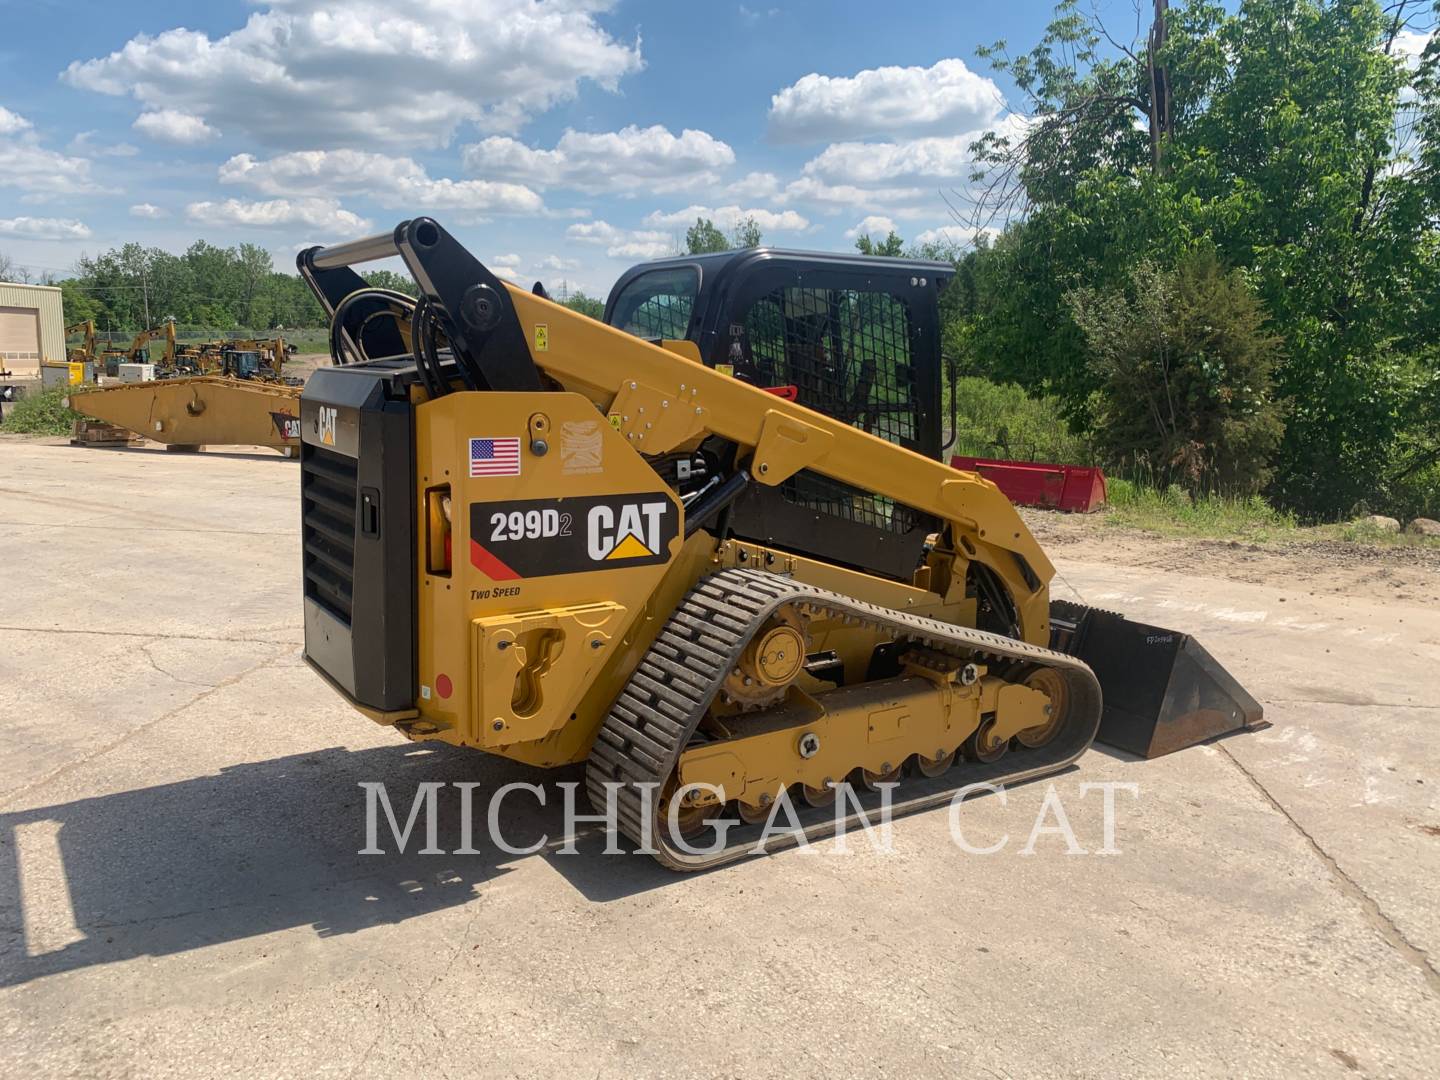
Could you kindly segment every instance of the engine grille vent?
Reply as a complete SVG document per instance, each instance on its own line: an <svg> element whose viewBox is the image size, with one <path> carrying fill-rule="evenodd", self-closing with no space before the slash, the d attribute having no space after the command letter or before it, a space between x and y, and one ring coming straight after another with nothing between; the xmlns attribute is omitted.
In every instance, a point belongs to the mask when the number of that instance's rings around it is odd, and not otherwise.
<svg viewBox="0 0 1440 1080"><path fill-rule="evenodd" d="M302 462L302 533L305 594L349 627L352 613L357 494L357 464L353 459L318 447L306 445Z"/></svg>

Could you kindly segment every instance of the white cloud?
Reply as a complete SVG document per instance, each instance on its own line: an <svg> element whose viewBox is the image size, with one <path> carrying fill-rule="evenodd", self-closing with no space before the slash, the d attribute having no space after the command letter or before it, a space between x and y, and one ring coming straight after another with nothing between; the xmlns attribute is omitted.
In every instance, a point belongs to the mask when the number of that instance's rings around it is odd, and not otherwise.
<svg viewBox="0 0 1440 1080"><path fill-rule="evenodd" d="M901 216L915 214L915 204L927 199L938 202L938 198L930 190L915 187L867 189L850 184L829 184L812 177L803 177L788 184L785 190L785 200L816 204L836 213L843 209L854 209Z"/></svg>
<svg viewBox="0 0 1440 1080"><path fill-rule="evenodd" d="M606 244L615 243L624 235L623 231L602 220L571 224L566 230L566 237L571 240L583 243L596 244Z"/></svg>
<svg viewBox="0 0 1440 1080"><path fill-rule="evenodd" d="M32 125L28 120L18 114L0 106L0 135L16 134L31 129Z"/></svg>
<svg viewBox="0 0 1440 1080"><path fill-rule="evenodd" d="M215 139L220 133L207 124L200 116L174 109L163 108L142 113L131 125L134 130L157 141L186 145L196 145Z"/></svg>
<svg viewBox="0 0 1440 1080"><path fill-rule="evenodd" d="M780 9L776 7L771 7L767 9L754 9L742 4L739 7L739 15L742 22L747 26L755 26L763 19L774 18L780 14Z"/></svg>
<svg viewBox="0 0 1440 1080"><path fill-rule="evenodd" d="M67 152L81 156L90 157L133 157L139 153L139 149L130 143L101 143L94 141L99 131L89 130L76 135L67 146Z"/></svg>
<svg viewBox="0 0 1440 1080"><path fill-rule="evenodd" d="M1391 53L1401 59L1407 68L1413 70L1418 67L1421 56L1431 40L1432 34L1408 29L1404 29L1397 33Z"/></svg>
<svg viewBox="0 0 1440 1080"><path fill-rule="evenodd" d="M246 185L266 195L329 197L346 194L365 195L388 207L435 210L467 210L506 214L535 214L543 210L543 199L524 185L482 180L433 179L414 159L353 150L310 150L287 153L263 161L248 154L235 155L219 167L220 183Z"/></svg>
<svg viewBox="0 0 1440 1080"><path fill-rule="evenodd" d="M509 137L493 136L465 148L464 159L467 168L478 173L502 177L543 188L558 187L593 193L609 192L629 195L677 190L718 184L719 171L734 163L735 155L730 146L705 132L685 128L678 137L661 125L642 128L632 125L615 132L589 133L566 130L551 150L533 148Z"/></svg>
<svg viewBox="0 0 1440 1080"><path fill-rule="evenodd" d="M520 275L518 268L512 265L494 264L487 264L488 269L497 276L504 279L518 282Z"/></svg>
<svg viewBox="0 0 1440 1080"><path fill-rule="evenodd" d="M965 242L962 231L954 227L941 227L924 230L915 236L914 242L918 247L933 244L944 246L962 246Z"/></svg>
<svg viewBox="0 0 1440 1080"><path fill-rule="evenodd" d="M971 72L961 59L944 59L929 67L887 67L863 70L850 77L834 77L811 73L773 95L769 117L771 136L782 141L814 141L882 135L914 135L971 130L982 127L997 116L1001 109L1001 94L992 80Z"/></svg>
<svg viewBox="0 0 1440 1080"><path fill-rule="evenodd" d="M862 185L890 182L923 182L939 184L955 184L967 181L974 165L971 147L989 130L1003 137L1022 137L1030 124L1026 117L1011 113L997 119L987 127L954 136L924 137L910 140L878 142L840 142L832 144L804 165L803 174L831 183Z"/></svg>
<svg viewBox="0 0 1440 1080"><path fill-rule="evenodd" d="M862 185L902 179L912 180L919 179L954 182L967 178L971 168L970 146L980 134L976 133L953 137L931 137L900 143L870 143L848 142L832 144L803 167L804 174L826 181Z"/></svg>
<svg viewBox="0 0 1440 1080"><path fill-rule="evenodd" d="M513 265L518 264L522 261L520 255L514 253L493 255L489 262L496 264L508 264Z"/></svg>
<svg viewBox="0 0 1440 1080"><path fill-rule="evenodd" d="M22 216L9 219L0 219L0 236L44 240L82 240L91 236L91 230L83 223L75 220L50 218L38 218Z"/></svg>
<svg viewBox="0 0 1440 1080"><path fill-rule="evenodd" d="M721 230L731 230L746 218L753 218L762 231L781 231L798 232L809 228L810 221L794 210L774 211L763 209L742 209L738 204L713 208L700 205L691 205L683 209L671 212L652 212L643 220L645 225L684 228L692 226L698 218L708 218Z"/></svg>
<svg viewBox="0 0 1440 1080"><path fill-rule="evenodd" d="M61 76L72 86L117 96L129 95L151 110L174 110L200 117L208 125L273 147L294 148L312 143L320 131L332 145L439 146L449 142L460 123L472 123L487 131L514 131L531 116L575 97L582 79L614 91L620 78L643 67L639 45L619 42L597 24L597 16L612 6L610 0L414 0L400 7L382 0L272 0L268 7L250 15L243 27L221 37L181 28L136 36L110 55L72 63Z"/></svg>
<svg viewBox="0 0 1440 1080"><path fill-rule="evenodd" d="M160 219L168 216L168 211L147 202L130 206L129 210L130 216L146 219Z"/></svg>
<svg viewBox="0 0 1440 1080"><path fill-rule="evenodd" d="M773 173L765 172L751 172L741 179L726 186L722 193L725 197L743 200L757 200L772 199L779 195L781 187L778 177Z"/></svg>
<svg viewBox="0 0 1440 1080"><path fill-rule="evenodd" d="M844 238L853 240L861 236L878 236L882 238L897 230L896 224L891 218L881 215L872 215L864 218L853 227L844 232Z"/></svg>
<svg viewBox="0 0 1440 1080"><path fill-rule="evenodd" d="M676 252L676 245L672 237L663 232L642 230L632 233L630 239L607 248L607 255L618 258L646 260L668 256Z"/></svg>
<svg viewBox="0 0 1440 1080"><path fill-rule="evenodd" d="M672 254L677 250L676 238L664 230L623 230L601 220L592 222L577 223L569 226L566 231L566 238L577 243L604 245L608 256L629 259L650 259Z"/></svg>
<svg viewBox="0 0 1440 1080"><path fill-rule="evenodd" d="M973 246L982 234L993 240L1002 232L1002 228L985 226L977 228L954 226L945 226L925 230L916 235L913 242L918 246L934 245L942 249L957 249Z"/></svg>
<svg viewBox="0 0 1440 1080"><path fill-rule="evenodd" d="M541 268L561 272L571 272L581 269L582 263L578 260L552 255L543 258L539 264Z"/></svg>
<svg viewBox="0 0 1440 1080"><path fill-rule="evenodd" d="M211 226L236 226L266 228L301 226L317 229L329 234L349 235L369 231L372 223L342 208L336 199L311 197L306 198L259 201L228 199L222 202L210 201L193 202L187 206L186 215L191 222Z"/></svg>
<svg viewBox="0 0 1440 1080"><path fill-rule="evenodd" d="M91 179L91 161L83 157L73 157L45 148L27 121L13 113L0 109L0 176L0 187L11 187L29 193L23 197L25 202L41 202L66 196L108 193L106 189Z"/></svg>

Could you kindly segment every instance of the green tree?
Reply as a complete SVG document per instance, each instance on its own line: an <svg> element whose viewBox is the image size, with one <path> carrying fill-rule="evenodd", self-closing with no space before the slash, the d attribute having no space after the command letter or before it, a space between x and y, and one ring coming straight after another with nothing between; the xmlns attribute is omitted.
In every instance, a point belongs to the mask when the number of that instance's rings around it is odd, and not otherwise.
<svg viewBox="0 0 1440 1080"><path fill-rule="evenodd" d="M1106 290L1080 286L1066 294L1066 301L1089 346L1089 361L1100 390L1094 428L1097 445L1113 461L1135 463L1166 486L1176 482L1193 493L1216 491L1228 494L1257 494L1271 478L1269 463L1283 433L1283 420L1271 387L1281 342L1267 330L1264 307L1239 272L1226 273L1212 252L1187 256L1174 270L1162 270L1145 260L1132 269L1125 287Z"/></svg>
<svg viewBox="0 0 1440 1080"><path fill-rule="evenodd" d="M1213 249L1224 264L1243 270L1285 346L1275 385L1290 407L1269 493L1289 506L1316 516L1337 516L1389 489L1411 465L1425 390L1436 376L1434 342L1440 334L1440 191L1431 181L1440 126L1429 60L1413 71L1396 52L1402 29L1429 4L1399 0L1383 11L1373 0L1244 0L1236 10L1205 0L1161 11L1145 42L1119 46L1075 0L1065 0L1038 46L1019 57L995 46L984 53L1016 82L1031 119L1018 133L993 132L978 143L980 197L976 225L988 214L1012 222L976 268L977 296L968 320L972 351L999 376L1060 393L1072 425L1092 426L1101 379L1066 297L1075 288L1109 291L1131 287L1130 270L1142 261L1175 267L1190 253Z"/></svg>
<svg viewBox="0 0 1440 1080"><path fill-rule="evenodd" d="M894 230L890 230L886 238L882 241L877 242L871 236L863 234L857 237L855 241L855 247L861 254L877 256L899 257L905 253L904 241Z"/></svg>
<svg viewBox="0 0 1440 1080"><path fill-rule="evenodd" d="M604 301L591 297L581 290L577 290L564 301L564 306L588 316L597 320L603 319L605 305Z"/></svg>
<svg viewBox="0 0 1440 1080"><path fill-rule="evenodd" d="M686 245L687 253L693 255L721 252L731 249L729 241L709 218L697 218L696 223L686 231Z"/></svg>
<svg viewBox="0 0 1440 1080"><path fill-rule="evenodd" d="M101 314L101 305L83 291L76 279L63 279L57 283L61 289L62 306L67 324L73 324L92 319L98 319Z"/></svg>
<svg viewBox="0 0 1440 1080"><path fill-rule="evenodd" d="M762 233L760 227L753 216L747 216L736 223L731 235L730 247L737 249L742 249L759 247L762 242Z"/></svg>
<svg viewBox="0 0 1440 1080"><path fill-rule="evenodd" d="M403 293L413 297L418 296L418 287L411 276L386 269L379 269L368 272L365 276L368 283L373 286Z"/></svg>
<svg viewBox="0 0 1440 1080"><path fill-rule="evenodd" d="M696 223L686 232L686 248L688 255L715 253L738 249L757 247L762 243L762 231L752 215L738 221L729 238L708 218L697 218Z"/></svg>

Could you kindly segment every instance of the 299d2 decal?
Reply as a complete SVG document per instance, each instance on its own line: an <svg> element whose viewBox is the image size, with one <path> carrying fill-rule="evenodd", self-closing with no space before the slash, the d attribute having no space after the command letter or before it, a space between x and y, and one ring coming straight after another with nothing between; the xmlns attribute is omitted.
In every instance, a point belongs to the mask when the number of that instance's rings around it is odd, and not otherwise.
<svg viewBox="0 0 1440 1080"><path fill-rule="evenodd" d="M666 491L629 495L526 500L472 503L470 509L470 563L495 581L651 565L668 561L670 546L679 533L679 511Z"/></svg>

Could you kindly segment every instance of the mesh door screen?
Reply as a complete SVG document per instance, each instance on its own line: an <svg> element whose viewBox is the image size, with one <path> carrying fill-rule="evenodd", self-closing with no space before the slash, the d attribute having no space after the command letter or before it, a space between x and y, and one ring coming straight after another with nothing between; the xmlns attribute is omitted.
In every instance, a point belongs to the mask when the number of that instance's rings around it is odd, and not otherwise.
<svg viewBox="0 0 1440 1080"><path fill-rule="evenodd" d="M645 339L668 339L681 340L686 339L698 285L698 275L694 269L688 267L655 271L641 275L632 281L617 300L611 323L626 332Z"/></svg>
<svg viewBox="0 0 1440 1080"><path fill-rule="evenodd" d="M795 385L800 403L891 442L916 449L919 423L916 382L911 360L910 321L905 303L889 293L838 289L789 287L778 289L756 301L747 313L744 326L752 372L761 385ZM923 515L890 499L808 471L780 485L786 501L859 524L903 534L917 527Z"/></svg>
<svg viewBox="0 0 1440 1080"><path fill-rule="evenodd" d="M902 301L889 293L793 287L778 289L757 301L748 311L745 326L751 360L761 381L768 385L796 385L801 403L899 445L915 446L917 425L915 382L911 359L910 329L907 309Z"/></svg>

